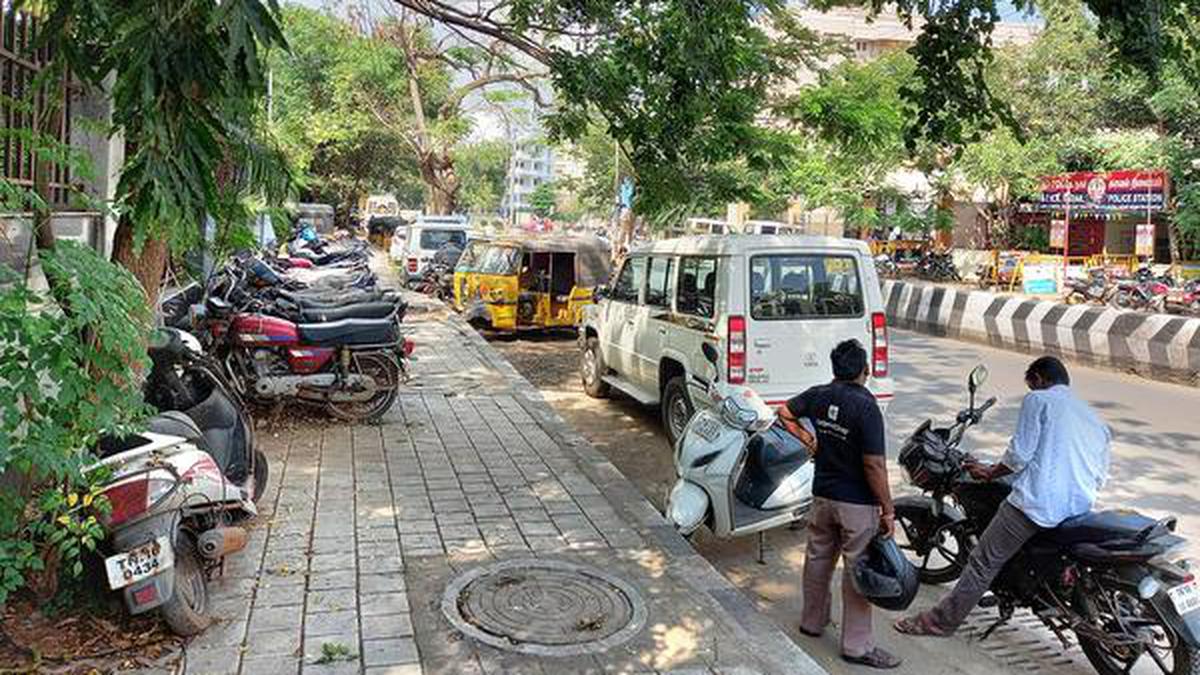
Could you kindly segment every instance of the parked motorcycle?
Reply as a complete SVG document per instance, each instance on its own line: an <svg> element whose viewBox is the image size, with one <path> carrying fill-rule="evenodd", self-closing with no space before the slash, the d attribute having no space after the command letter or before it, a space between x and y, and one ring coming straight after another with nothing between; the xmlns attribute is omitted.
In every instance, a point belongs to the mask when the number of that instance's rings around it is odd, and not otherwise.
<svg viewBox="0 0 1200 675"><path fill-rule="evenodd" d="M1088 303L1107 304L1118 291L1118 286L1110 282L1103 270L1095 269L1089 272L1088 278L1084 279L1072 278L1067 279L1064 285L1067 292L1064 298L1064 302L1070 305Z"/></svg>
<svg viewBox="0 0 1200 675"><path fill-rule="evenodd" d="M1169 675L1200 673L1200 587L1185 563L1172 558L1187 542L1174 534L1175 518L1156 521L1128 510L1093 512L1070 519L1030 540L1005 566L991 586L992 595L985 598L985 605L998 607L999 617L981 639L1011 619L1017 607L1031 610L1069 648L1072 633L1095 669L1103 675L1127 674L1144 657ZM981 365L968 378L969 404L949 427L934 428L929 420L922 424L905 443L898 458L909 478L926 495L901 497L895 500L898 543L914 561L924 583L947 583L959 577L973 548L1012 487L1006 480L983 482L972 479L964 468L970 458L959 446L966 431L980 422L996 400L992 398L976 408L976 392L988 376Z"/></svg>
<svg viewBox="0 0 1200 675"><path fill-rule="evenodd" d="M244 548L248 533L235 523L257 514L256 503L268 481L267 458L253 448L253 430L236 397L202 353L194 338L169 328L156 333L150 349L153 366L145 383L146 400L162 412L149 422L147 433L124 438L106 438L100 443L100 460L87 468L87 472L110 472L103 492L112 507L104 522L110 533L105 569L110 589L120 590L131 615L158 609L173 632L187 637L203 631L212 620L208 613L207 579L226 557Z"/></svg>
<svg viewBox="0 0 1200 675"><path fill-rule="evenodd" d="M961 276L954 262L952 252L936 252L930 251L918 263L916 271L919 277L933 281L962 281Z"/></svg>
<svg viewBox="0 0 1200 675"><path fill-rule="evenodd" d="M452 299L454 294L453 290L454 268L443 264L429 264L416 286L415 290L423 294L431 296L443 301Z"/></svg>
<svg viewBox="0 0 1200 675"><path fill-rule="evenodd" d="M712 409L701 408L687 425L675 448L676 481L667 498L666 515L680 533L688 537L705 523L719 539L758 533L797 521L808 511L812 502L813 463L805 446L781 425L775 425L776 413L750 388L719 381L718 353L710 343L704 343L701 350L715 372L710 382L695 375L691 386L713 401ZM760 536L759 560L762 560Z"/></svg>
<svg viewBox="0 0 1200 675"><path fill-rule="evenodd" d="M196 325L210 336L212 351L237 391L248 399L264 403L276 403L298 399L324 405L333 416L350 421L375 420L389 409L397 395L399 385L406 372L405 363L412 350L412 343L400 334L396 317L377 319L346 319L325 323L297 323L264 314L240 312L219 297L209 297L205 304L195 308Z"/></svg>
<svg viewBox="0 0 1200 675"><path fill-rule="evenodd" d="M1166 310L1167 297L1170 287L1165 283L1156 279L1140 280L1133 279L1119 282L1109 301L1110 306L1118 309L1155 312L1162 312Z"/></svg>
<svg viewBox="0 0 1200 675"><path fill-rule="evenodd" d="M1179 314L1188 314L1194 316L1200 316L1200 280L1190 280L1180 287L1171 289L1168 293L1164 303L1168 312Z"/></svg>

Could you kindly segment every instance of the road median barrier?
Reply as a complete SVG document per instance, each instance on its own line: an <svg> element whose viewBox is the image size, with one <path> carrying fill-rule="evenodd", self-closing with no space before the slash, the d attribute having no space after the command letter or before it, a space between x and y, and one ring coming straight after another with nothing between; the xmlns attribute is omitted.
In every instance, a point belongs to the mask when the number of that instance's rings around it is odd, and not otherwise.
<svg viewBox="0 0 1200 675"><path fill-rule="evenodd" d="M1200 319L1119 310L1095 305L1068 305L1060 302L907 281L885 280L882 286L889 325L933 335L977 342L1004 349L1035 354L1056 354L1073 362L1140 374L1153 379L1173 381L1194 386L1200 384Z"/></svg>

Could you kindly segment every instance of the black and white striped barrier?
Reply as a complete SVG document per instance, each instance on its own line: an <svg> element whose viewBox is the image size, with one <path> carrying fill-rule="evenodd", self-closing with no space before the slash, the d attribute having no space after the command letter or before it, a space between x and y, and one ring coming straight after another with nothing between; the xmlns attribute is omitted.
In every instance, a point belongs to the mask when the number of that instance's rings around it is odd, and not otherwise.
<svg viewBox="0 0 1200 675"><path fill-rule="evenodd" d="M1200 384L1200 319L1116 310L1094 305L1068 305L1056 302L891 280L885 280L882 285L889 325L931 334L980 342L1001 348L1039 354L1048 353L1062 356L1072 361L1137 373L1153 378Z"/></svg>

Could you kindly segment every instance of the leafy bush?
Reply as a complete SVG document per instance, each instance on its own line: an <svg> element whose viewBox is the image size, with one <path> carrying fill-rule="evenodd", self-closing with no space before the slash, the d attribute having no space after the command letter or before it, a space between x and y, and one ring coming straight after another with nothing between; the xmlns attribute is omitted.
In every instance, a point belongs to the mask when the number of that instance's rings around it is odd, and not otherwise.
<svg viewBox="0 0 1200 675"><path fill-rule="evenodd" d="M92 460L91 451L103 432L124 432L144 417L146 410L135 377L146 365L145 339L152 319L143 292L132 275L82 245L60 241L54 250L42 252L39 258L53 293L38 292L5 268L0 291L0 482L5 487L0 492L0 605L12 592L27 584L42 598L54 593L60 570L76 577L82 570L81 554L94 548L104 534L98 518L107 506L98 495L98 476L84 474L83 469Z"/></svg>

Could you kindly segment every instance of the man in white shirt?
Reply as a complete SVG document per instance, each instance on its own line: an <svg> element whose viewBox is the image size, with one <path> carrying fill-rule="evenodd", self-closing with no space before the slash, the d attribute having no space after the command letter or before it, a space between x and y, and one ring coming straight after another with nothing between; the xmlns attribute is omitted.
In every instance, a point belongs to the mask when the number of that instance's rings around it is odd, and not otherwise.
<svg viewBox="0 0 1200 675"><path fill-rule="evenodd" d="M955 588L932 609L896 622L895 629L904 634L942 636L951 635L981 599L1006 562L1035 534L1090 510L1109 473L1111 433L1094 411L1071 391L1069 373L1059 359L1045 355L1031 363L1024 376L1031 391L1023 400L1016 431L1002 460L995 464L971 463L966 468L976 480L988 481L1015 473L1011 494L998 510L973 551Z"/></svg>

